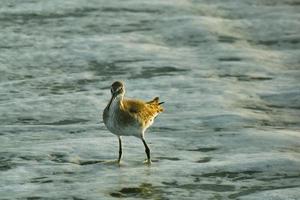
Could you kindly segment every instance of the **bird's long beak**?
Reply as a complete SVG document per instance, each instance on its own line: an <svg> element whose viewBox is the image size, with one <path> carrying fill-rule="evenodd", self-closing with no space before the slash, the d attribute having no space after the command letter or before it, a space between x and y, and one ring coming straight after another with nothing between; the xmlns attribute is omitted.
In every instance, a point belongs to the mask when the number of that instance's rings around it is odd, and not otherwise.
<svg viewBox="0 0 300 200"><path fill-rule="evenodd" d="M108 110L110 108L111 104L116 97L117 96L116 93L113 93L108 105Z"/></svg>

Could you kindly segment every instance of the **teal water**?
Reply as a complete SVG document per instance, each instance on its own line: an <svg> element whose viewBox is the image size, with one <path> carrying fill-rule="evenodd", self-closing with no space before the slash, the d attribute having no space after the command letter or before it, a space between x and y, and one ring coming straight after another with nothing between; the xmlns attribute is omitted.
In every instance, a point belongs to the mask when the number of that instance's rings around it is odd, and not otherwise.
<svg viewBox="0 0 300 200"><path fill-rule="evenodd" d="M300 45L300 5L297 0L227 1L213 0L175 1L139 1L67 0L63 1L5 0L0 5L0 182L0 199L188 199L300 199ZM118 140L103 125L102 112L110 97L109 87L114 80L122 80L126 83L127 96L149 100L158 95L164 103L165 112L159 116L145 137L152 152L153 162L151 166L144 165L145 154L142 142L135 137L125 137L123 141L124 153L123 161L120 167L114 161L118 155Z"/></svg>

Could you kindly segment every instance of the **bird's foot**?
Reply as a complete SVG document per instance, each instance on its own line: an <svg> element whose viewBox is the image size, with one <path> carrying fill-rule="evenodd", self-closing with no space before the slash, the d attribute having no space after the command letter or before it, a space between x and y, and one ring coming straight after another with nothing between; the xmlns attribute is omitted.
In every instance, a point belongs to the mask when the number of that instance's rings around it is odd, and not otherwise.
<svg viewBox="0 0 300 200"><path fill-rule="evenodd" d="M152 163L151 159L145 159L144 164L149 165L153 164Z"/></svg>

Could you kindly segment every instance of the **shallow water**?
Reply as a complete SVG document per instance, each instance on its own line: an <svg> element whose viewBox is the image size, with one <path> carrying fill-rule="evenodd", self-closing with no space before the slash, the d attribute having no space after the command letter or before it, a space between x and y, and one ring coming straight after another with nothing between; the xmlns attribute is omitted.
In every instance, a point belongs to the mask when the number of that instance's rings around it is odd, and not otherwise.
<svg viewBox="0 0 300 200"><path fill-rule="evenodd" d="M5 0L0 6L0 199L116 199L120 198L135 199L141 198L158 199L300 199L300 16L300 5L297 0L223 1L219 0L171 1L145 1L53 0L45 1L29 0L25 1ZM120 168L115 162L118 151L118 140L105 128L101 115L110 97L109 86L115 80L124 80L127 90L127 96L149 100L158 95L165 103L165 112L159 116L146 135L146 139L152 151L153 162L151 166L144 165L145 154L142 142L138 138L128 137L123 138L124 156Z"/></svg>

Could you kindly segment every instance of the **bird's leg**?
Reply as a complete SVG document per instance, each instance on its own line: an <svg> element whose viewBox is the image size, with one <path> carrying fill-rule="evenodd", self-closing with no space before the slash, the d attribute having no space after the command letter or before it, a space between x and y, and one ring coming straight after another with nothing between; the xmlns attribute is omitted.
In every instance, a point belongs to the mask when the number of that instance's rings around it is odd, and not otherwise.
<svg viewBox="0 0 300 200"><path fill-rule="evenodd" d="M146 143L144 138L142 136L142 140L145 147L145 151L147 156L147 163L151 164L149 163L151 163L150 154L150 150L147 144Z"/></svg>
<svg viewBox="0 0 300 200"><path fill-rule="evenodd" d="M122 147L121 136L118 136L119 142L119 152L118 163L120 163L122 155Z"/></svg>

